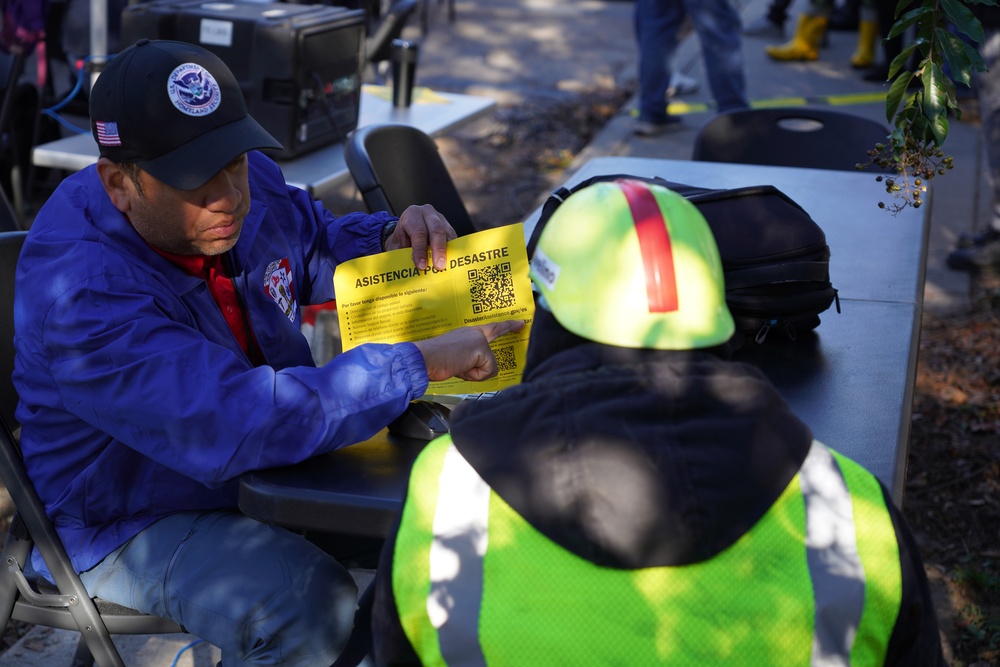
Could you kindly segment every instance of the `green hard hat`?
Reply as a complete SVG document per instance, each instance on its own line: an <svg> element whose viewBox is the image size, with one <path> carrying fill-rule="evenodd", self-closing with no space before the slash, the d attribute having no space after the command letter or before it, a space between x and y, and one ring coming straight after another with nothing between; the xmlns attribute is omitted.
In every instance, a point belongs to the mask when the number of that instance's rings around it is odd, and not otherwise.
<svg viewBox="0 0 1000 667"><path fill-rule="evenodd" d="M593 184L569 196L546 221L530 264L530 276L542 297L541 302L564 328L586 339L620 347L677 350L711 347L729 341L736 327L726 304L724 277L718 249L710 227L696 207L684 197L664 187L638 180L621 179Z"/></svg>

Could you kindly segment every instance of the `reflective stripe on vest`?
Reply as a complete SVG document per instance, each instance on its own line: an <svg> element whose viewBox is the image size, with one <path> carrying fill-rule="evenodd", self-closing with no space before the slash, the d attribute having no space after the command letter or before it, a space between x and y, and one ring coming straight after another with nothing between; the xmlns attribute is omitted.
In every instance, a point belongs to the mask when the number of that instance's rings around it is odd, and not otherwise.
<svg viewBox="0 0 1000 667"><path fill-rule="evenodd" d="M440 492L433 524L433 538L430 555L430 592L427 598L427 612L432 624L438 629L440 651L447 664L457 666L477 666L486 664L479 647L478 627L483 587L483 560L487 545L488 514L491 490L452 445L446 451L440 475Z"/></svg>
<svg viewBox="0 0 1000 667"><path fill-rule="evenodd" d="M425 665L624 664L702 664L729 659L749 664L816 665L881 664L900 604L901 576L894 531L877 480L857 465L815 441L803 467L765 516L747 534L711 560L686 566L625 570L603 569L558 547L528 525L487 486L445 436L429 445L415 463L394 556L393 587L404 630Z"/></svg>
<svg viewBox="0 0 1000 667"><path fill-rule="evenodd" d="M837 667L849 664L850 651L860 623L864 599L864 572L857 550L850 493L833 457L826 448L814 442L799 472L800 484L806 508L806 547L816 611L823 616L815 624L811 664L817 667Z"/></svg>

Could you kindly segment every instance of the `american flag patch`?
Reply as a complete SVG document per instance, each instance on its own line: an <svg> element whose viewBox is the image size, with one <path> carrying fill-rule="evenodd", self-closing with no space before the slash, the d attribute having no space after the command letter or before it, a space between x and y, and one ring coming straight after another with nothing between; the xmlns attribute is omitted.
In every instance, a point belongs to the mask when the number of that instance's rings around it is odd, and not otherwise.
<svg viewBox="0 0 1000 667"><path fill-rule="evenodd" d="M118 127L116 122L108 122L96 121L98 143L101 145L108 146L120 146L121 142L118 132Z"/></svg>

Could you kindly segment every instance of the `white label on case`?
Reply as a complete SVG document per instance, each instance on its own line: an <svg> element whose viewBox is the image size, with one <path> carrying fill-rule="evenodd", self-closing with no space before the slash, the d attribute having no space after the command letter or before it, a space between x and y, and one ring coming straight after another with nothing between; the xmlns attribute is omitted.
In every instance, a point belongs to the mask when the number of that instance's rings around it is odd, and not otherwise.
<svg viewBox="0 0 1000 667"><path fill-rule="evenodd" d="M233 34L233 23L229 21L225 21L210 19L202 19L200 25L200 32L199 41L203 44L209 44L229 47L232 46Z"/></svg>

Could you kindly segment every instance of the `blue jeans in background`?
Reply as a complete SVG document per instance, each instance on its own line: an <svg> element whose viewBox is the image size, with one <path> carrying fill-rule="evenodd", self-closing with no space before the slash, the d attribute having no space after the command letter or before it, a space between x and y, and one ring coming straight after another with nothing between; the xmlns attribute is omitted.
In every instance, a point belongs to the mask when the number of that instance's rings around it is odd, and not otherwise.
<svg viewBox="0 0 1000 667"><path fill-rule="evenodd" d="M669 61L678 47L678 34L686 16L690 16L699 39L709 85L719 111L748 108L741 38L741 22L739 16L728 0L635 0L635 28L639 54L639 120L660 124L668 119L666 95L670 80Z"/></svg>
<svg viewBox="0 0 1000 667"><path fill-rule="evenodd" d="M300 667L330 667L348 641L353 626L358 590L350 573L333 558L298 534L256 521L237 512L221 510L206 512L183 512L166 517L149 526L81 577L90 594L146 613L171 618L189 632L221 649L223 666L280 665Z"/></svg>

